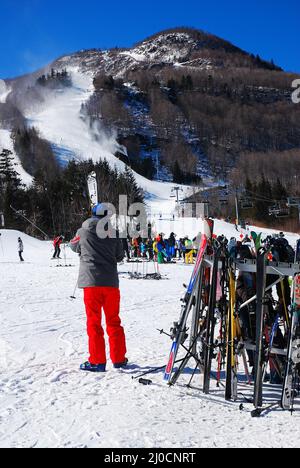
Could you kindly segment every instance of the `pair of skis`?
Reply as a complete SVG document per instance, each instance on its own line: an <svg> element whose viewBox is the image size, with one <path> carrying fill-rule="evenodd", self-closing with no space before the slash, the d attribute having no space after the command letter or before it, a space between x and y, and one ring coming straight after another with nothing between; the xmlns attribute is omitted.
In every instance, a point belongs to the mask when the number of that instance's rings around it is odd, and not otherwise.
<svg viewBox="0 0 300 468"><path fill-rule="evenodd" d="M294 405L294 401L297 391L296 387L299 382L300 358L300 274L295 276L294 281L292 311L292 319L288 342L286 369L282 394L281 405L283 409L293 411Z"/></svg>
<svg viewBox="0 0 300 468"><path fill-rule="evenodd" d="M168 362L164 375L164 379L169 385L171 382L175 363L180 346L184 343L187 337L187 329L186 324L192 307L196 305L195 293L200 282L201 271L204 257L212 234L212 226L205 221L204 224L204 234L202 235L200 247L193 272L184 298L179 321L174 323L174 326L171 331L171 336L173 340Z"/></svg>
<svg viewBox="0 0 300 468"><path fill-rule="evenodd" d="M293 411L295 397L297 393L297 382L299 385L300 365L300 274L295 276L293 284L293 299L291 311L291 323L288 340L287 351L287 360L281 400L280 404L283 409ZM264 334L263 330L264 324L264 316L266 304L266 270L267 264L266 257L266 253L264 249L260 249L258 253L257 264L257 303L256 318L257 322L256 335L255 383L254 398L254 405L256 409L253 413L254 415L259 414L263 411L263 381L265 372L266 360L264 353ZM277 317L273 326L270 339L268 357L270 357L274 336L280 319Z"/></svg>
<svg viewBox="0 0 300 468"><path fill-rule="evenodd" d="M93 172L89 174L87 178L87 184L89 195L90 202L91 208L92 208L98 204L99 203L98 198L98 191L97 176L95 172Z"/></svg>

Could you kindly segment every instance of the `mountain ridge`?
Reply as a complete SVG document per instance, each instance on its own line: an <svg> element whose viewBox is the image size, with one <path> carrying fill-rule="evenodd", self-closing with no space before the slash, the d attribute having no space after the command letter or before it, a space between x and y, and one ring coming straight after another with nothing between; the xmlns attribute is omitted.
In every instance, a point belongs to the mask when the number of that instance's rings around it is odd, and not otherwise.
<svg viewBox="0 0 300 468"><path fill-rule="evenodd" d="M74 69L87 78L89 93L78 94L84 96L78 116L88 126L101 128L102 134L115 135L116 143L114 148L127 148L121 153L116 149L115 156L145 177L185 183L200 183L200 178L215 177L226 181L231 171L236 169L243 154L285 152L299 148L300 128L297 107L292 105L290 98L292 79L297 76L283 72L278 66L245 51L225 40L206 32L191 28L180 27L161 31L127 48L114 48L109 50L89 49L61 56L45 67L33 73L7 81L10 90L4 102L0 101L0 125L15 132L15 127L33 125L40 110L51 103L55 116L55 99L69 92L69 88L56 78L61 72L72 75ZM60 141L49 141L57 156ZM63 154L75 154L72 148L62 148ZM41 138L45 137L41 128Z"/></svg>

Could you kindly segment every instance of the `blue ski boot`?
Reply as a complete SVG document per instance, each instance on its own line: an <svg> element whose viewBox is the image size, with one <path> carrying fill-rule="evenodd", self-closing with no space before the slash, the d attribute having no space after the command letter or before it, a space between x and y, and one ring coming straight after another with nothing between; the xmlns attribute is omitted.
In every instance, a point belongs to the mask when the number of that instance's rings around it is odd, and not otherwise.
<svg viewBox="0 0 300 468"><path fill-rule="evenodd" d="M121 363L116 363L113 365L114 369L125 369L127 367L128 363L128 359L126 357L125 360Z"/></svg>

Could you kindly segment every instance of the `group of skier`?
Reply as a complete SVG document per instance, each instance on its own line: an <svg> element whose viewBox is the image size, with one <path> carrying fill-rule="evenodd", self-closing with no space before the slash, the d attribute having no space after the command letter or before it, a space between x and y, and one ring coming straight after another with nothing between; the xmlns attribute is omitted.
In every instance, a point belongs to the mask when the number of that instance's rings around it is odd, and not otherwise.
<svg viewBox="0 0 300 468"><path fill-rule="evenodd" d="M61 246L64 240L64 237L60 235L60 236L55 237L55 239L53 241L54 253L52 258L55 259L60 259L61 251ZM20 236L18 239L18 253L20 261L21 262L23 263L25 261L23 257L24 249L24 244Z"/></svg>
<svg viewBox="0 0 300 468"><path fill-rule="evenodd" d="M140 237L123 239L123 245L128 261L141 258L141 259L154 260L160 263L166 263L171 262L175 259L183 259L187 261L188 257L192 257L190 263L192 263L197 253L199 242L197 242L197 238L193 238L193 240L187 236L183 238L177 238L176 234L172 232L168 238L162 233L155 236L144 239Z"/></svg>

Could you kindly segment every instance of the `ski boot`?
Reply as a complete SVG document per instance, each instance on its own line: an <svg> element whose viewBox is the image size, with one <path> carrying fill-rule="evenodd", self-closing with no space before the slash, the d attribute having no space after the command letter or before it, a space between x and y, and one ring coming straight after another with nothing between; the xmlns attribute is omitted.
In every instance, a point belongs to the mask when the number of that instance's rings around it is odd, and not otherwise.
<svg viewBox="0 0 300 468"><path fill-rule="evenodd" d="M94 365L89 362L86 362L80 366L80 370L82 371L96 373L104 373L106 370L106 364L100 364Z"/></svg>
<svg viewBox="0 0 300 468"><path fill-rule="evenodd" d="M127 367L128 363L128 359L126 357L125 360L121 363L117 363L113 364L114 369L125 369Z"/></svg>

